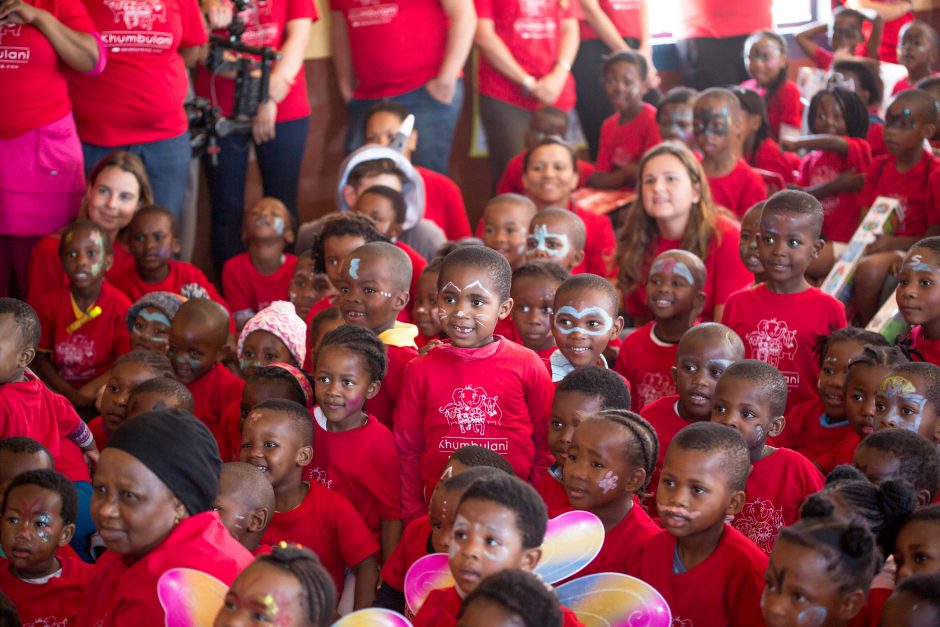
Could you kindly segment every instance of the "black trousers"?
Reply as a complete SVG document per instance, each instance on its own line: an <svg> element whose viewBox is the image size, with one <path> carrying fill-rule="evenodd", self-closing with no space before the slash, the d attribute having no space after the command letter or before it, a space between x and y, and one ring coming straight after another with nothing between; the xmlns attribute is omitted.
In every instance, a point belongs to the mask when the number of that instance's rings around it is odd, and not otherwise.
<svg viewBox="0 0 940 627"><path fill-rule="evenodd" d="M743 35L727 38L695 38L676 41L685 84L699 90L711 87L725 87L731 85L736 85L749 78L743 58L744 44L749 35Z"/></svg>

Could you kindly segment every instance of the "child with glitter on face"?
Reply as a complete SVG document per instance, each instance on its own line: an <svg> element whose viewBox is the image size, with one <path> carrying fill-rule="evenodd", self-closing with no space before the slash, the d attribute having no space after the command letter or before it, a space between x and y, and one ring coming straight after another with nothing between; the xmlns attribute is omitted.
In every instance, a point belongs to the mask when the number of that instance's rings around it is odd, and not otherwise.
<svg viewBox="0 0 940 627"><path fill-rule="evenodd" d="M168 336L172 320L181 305L185 300L182 296L168 292L159 291L146 294L132 304L127 313L127 324L130 334L131 350L148 350L160 353L165 355L168 349Z"/></svg>
<svg viewBox="0 0 940 627"><path fill-rule="evenodd" d="M918 433L932 442L940 444L940 367L922 361L895 366L880 384L876 396L876 422L875 431L891 428L901 428Z"/></svg>

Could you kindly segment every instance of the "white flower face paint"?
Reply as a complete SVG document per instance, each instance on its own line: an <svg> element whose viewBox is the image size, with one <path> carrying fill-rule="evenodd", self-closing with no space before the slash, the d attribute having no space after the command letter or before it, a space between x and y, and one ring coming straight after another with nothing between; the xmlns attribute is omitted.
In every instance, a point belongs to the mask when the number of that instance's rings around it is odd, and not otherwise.
<svg viewBox="0 0 940 627"><path fill-rule="evenodd" d="M601 336L609 333L613 325L613 320L608 312L601 308L596 306L588 307L581 310L576 310L573 306L566 305L559 308L555 313L555 327L561 333L567 335L577 331L588 335L597 336ZM586 329L580 326L573 326L566 328L559 325L559 318L567 315L579 320L587 316L597 316L603 320L603 326L592 329Z"/></svg>
<svg viewBox="0 0 940 627"><path fill-rule="evenodd" d="M549 256L561 258L568 254L570 250L570 243L567 234L549 232L546 225L535 225L531 236L537 243L533 250L543 252ZM561 247L556 249L552 249L547 246L547 241L551 239L561 242Z"/></svg>
<svg viewBox="0 0 940 627"><path fill-rule="evenodd" d="M360 263L360 258L353 258L350 262L349 272L350 276L354 280L358 280L358 271Z"/></svg>
<svg viewBox="0 0 940 627"><path fill-rule="evenodd" d="M598 487L603 490L605 495L616 488L618 483L618 478L611 470L607 470L603 477L598 482Z"/></svg>

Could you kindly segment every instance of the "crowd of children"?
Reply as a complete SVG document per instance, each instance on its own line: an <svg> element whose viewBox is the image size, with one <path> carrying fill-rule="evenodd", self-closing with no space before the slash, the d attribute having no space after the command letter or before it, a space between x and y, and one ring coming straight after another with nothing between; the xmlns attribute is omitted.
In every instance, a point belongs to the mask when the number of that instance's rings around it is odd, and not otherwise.
<svg viewBox="0 0 940 627"><path fill-rule="evenodd" d="M398 104L379 103L365 119L364 134L380 156L351 162L340 189L341 210L303 225L275 198L263 198L243 212L245 252L225 263L218 287L198 268L180 260L176 217L154 202L142 161L128 151L111 153L92 169L80 219L34 245L24 300L0 297L0 625L79 625L175 624L157 580L174 566L203 570L229 587L214 624L328 625L340 614L373 606L408 614L414 625L581 625L584 621L536 576L550 519L576 510L593 513L604 528L601 551L571 578L613 572L639 578L660 592L680 626L914 626L940 624L940 235L939 80L940 36L916 19L899 29L897 56L908 72L878 117L883 91L875 64L884 21L853 9L838 10L828 28L813 26L796 35L798 45L832 80L803 105L782 35L763 30L748 37L744 55L751 81L725 88L669 90L656 108L644 101L650 64L644 54L618 51L603 62L601 84L615 113L601 127L597 163L587 163L565 141L567 114L550 106L532 114L526 150L512 159L473 233L458 187L444 176L409 164L418 136L396 140L410 113ZM421 557L444 553L454 584L431 591L418 608L406 592L406 573ZM899 200L895 227L863 243L849 241L879 196ZM577 189L623 190L634 198L613 220L579 205ZM856 247L853 296L825 291L821 279ZM891 339L867 325L887 300L908 330Z"/></svg>

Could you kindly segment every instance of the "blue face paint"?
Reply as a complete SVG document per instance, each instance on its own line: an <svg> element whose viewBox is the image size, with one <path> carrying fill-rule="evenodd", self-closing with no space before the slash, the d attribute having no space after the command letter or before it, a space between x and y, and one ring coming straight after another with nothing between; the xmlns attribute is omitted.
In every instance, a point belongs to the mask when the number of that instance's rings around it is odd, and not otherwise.
<svg viewBox="0 0 940 627"><path fill-rule="evenodd" d="M730 113L726 105L717 111L707 106L696 113L693 127L695 135L710 135L719 137L723 137L728 134L730 127Z"/></svg>
<svg viewBox="0 0 940 627"><path fill-rule="evenodd" d="M651 267L650 274L663 273L668 275L675 274L687 280L690 285L695 285L695 281L689 268L684 262L678 261L671 257L667 257L656 260Z"/></svg>
<svg viewBox="0 0 940 627"><path fill-rule="evenodd" d="M275 216L273 220L273 225L275 232L279 235L283 235L285 230L285 224L283 219L279 216Z"/></svg>
<svg viewBox="0 0 940 627"><path fill-rule="evenodd" d="M610 332L613 325L613 320L607 311L597 306L588 307L582 310L576 310L573 306L566 305L559 308L556 313L555 324L557 330L561 333L567 335L577 331L587 335L598 336L602 336ZM558 318L568 315L578 320L588 316L596 316L602 319L604 324L600 327L595 329L586 329L579 326L573 326L569 328L565 328L558 326Z"/></svg>
<svg viewBox="0 0 940 627"><path fill-rule="evenodd" d="M360 262L360 258L353 258L350 262L349 272L350 276L353 280L358 280L358 273Z"/></svg>
<svg viewBox="0 0 940 627"><path fill-rule="evenodd" d="M168 329L171 325L171 322L166 314L158 311L152 313L142 310L138 315L143 318L143 319L153 323L159 323L165 325Z"/></svg>

